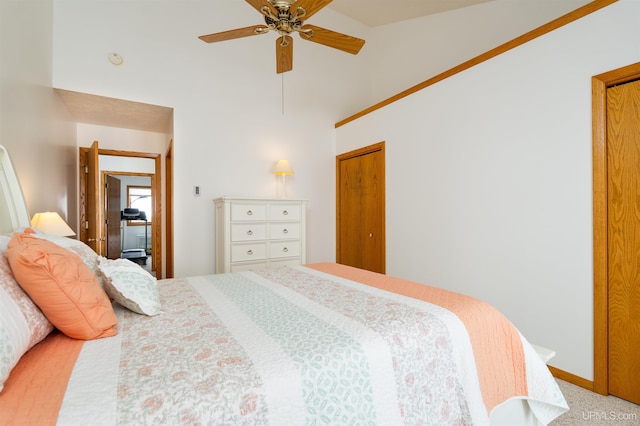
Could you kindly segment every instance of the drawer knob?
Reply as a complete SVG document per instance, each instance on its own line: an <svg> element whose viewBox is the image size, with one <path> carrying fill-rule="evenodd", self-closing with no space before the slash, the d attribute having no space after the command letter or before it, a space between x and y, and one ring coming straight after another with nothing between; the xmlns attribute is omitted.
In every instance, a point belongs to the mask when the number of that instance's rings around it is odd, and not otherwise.
<svg viewBox="0 0 640 426"><path fill-rule="evenodd" d="M286 247L284 247L283 250L283 252L286 252L284 253L288 252L288 248Z"/></svg>
<svg viewBox="0 0 640 426"><path fill-rule="evenodd" d="M247 235L251 236L252 234L253 236L253 231L252 230L248 230L247 233Z"/></svg>
<svg viewBox="0 0 640 426"><path fill-rule="evenodd" d="M253 249L252 251L251 249L247 251L247 255L252 255L253 253Z"/></svg>
<svg viewBox="0 0 640 426"><path fill-rule="evenodd" d="M254 214L253 213L252 210L249 210L245 213L250 216Z"/></svg>
<svg viewBox="0 0 640 426"><path fill-rule="evenodd" d="M283 213L283 215L288 215L288 211L286 210L284 210Z"/></svg>
<svg viewBox="0 0 640 426"><path fill-rule="evenodd" d="M288 229L284 228L286 229L283 229L283 234L288 234Z"/></svg>

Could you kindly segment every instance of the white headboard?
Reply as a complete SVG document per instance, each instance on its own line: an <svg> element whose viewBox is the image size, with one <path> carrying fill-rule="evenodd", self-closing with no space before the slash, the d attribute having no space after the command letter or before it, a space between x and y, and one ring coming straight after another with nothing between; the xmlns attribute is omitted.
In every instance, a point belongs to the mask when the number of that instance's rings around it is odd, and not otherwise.
<svg viewBox="0 0 640 426"><path fill-rule="evenodd" d="M7 151L1 144L0 146L0 234L7 234L19 229L30 226L30 222L29 215L20 185L19 181L16 174Z"/></svg>

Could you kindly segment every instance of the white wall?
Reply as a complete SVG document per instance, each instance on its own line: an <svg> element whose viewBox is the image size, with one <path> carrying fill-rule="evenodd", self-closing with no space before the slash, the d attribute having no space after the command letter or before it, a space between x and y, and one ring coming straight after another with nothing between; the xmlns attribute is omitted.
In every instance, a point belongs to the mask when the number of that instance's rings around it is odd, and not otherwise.
<svg viewBox="0 0 640 426"><path fill-rule="evenodd" d="M99 171L118 172L129 172L138 173L155 174L155 160L150 158L128 157L105 155L99 155ZM150 185L150 178L144 177L146 185Z"/></svg>
<svg viewBox="0 0 640 426"><path fill-rule="evenodd" d="M152 132L121 128L117 128L83 123L77 123L77 134L78 146L83 147L90 147L94 141L98 141L99 148L111 150L130 151L161 154L163 157L166 152L170 138L170 135L164 133ZM152 173L155 171L153 167L149 172Z"/></svg>
<svg viewBox="0 0 640 426"><path fill-rule="evenodd" d="M51 87L52 53L51 39L53 19L52 1L4 1L0 2L0 91L0 143L9 151L21 184L31 215L43 211L57 211L77 231L76 177L75 126L60 99Z"/></svg>
<svg viewBox="0 0 640 426"><path fill-rule="evenodd" d="M386 140L387 210L387 273L474 295L497 306L533 342L558 351L550 364L586 379L593 380L593 300L591 154L591 76L640 61L640 3L635 0L621 0L615 4L337 129L337 154Z"/></svg>

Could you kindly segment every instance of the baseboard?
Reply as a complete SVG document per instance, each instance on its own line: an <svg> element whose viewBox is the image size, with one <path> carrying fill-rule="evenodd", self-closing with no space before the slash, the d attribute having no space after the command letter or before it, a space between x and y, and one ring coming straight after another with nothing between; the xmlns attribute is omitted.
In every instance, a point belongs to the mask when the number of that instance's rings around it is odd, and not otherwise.
<svg viewBox="0 0 640 426"><path fill-rule="evenodd" d="M588 390L593 392L594 388L593 381L588 380L581 377L557 368L552 366L548 366L549 369L553 376L557 378Z"/></svg>

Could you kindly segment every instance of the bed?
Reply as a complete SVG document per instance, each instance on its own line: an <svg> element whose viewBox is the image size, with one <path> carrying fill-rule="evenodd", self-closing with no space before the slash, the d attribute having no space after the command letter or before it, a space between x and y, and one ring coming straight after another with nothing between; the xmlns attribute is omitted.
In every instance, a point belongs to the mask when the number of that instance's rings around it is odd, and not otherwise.
<svg viewBox="0 0 640 426"><path fill-rule="evenodd" d="M128 261L106 261L75 240L52 237L31 229L20 187L5 150L0 146L1 229L0 244L0 305L0 355L0 424L119 425L194 424L213 425L486 425L546 425L569 408L540 355L505 317L483 301L442 289L332 263L322 263L268 270L189 277L155 281L138 265ZM39 293L45 285L33 286L30 281L43 276L56 282L54 295ZM51 298L65 298L51 307ZM71 264L74 274L64 277ZM12 336L17 343L11 354Z"/></svg>

